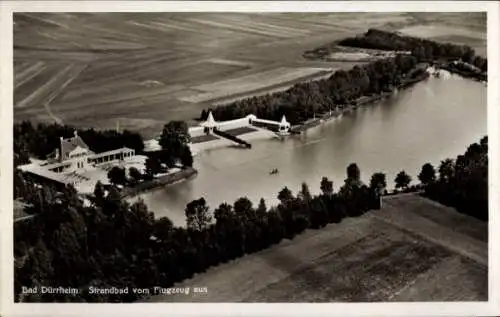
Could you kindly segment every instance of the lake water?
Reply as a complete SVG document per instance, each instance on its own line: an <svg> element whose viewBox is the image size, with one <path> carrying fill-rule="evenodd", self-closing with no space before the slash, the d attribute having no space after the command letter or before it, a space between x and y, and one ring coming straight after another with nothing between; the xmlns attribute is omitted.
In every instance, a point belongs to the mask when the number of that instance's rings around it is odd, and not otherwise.
<svg viewBox="0 0 500 317"><path fill-rule="evenodd" d="M311 192L318 193L321 178L325 176L333 180L336 191L342 184L346 176L346 167L353 161L360 167L362 180L368 183L372 173L380 171L386 173L389 187L393 187L395 174L404 169L416 181L422 165L428 161L437 166L442 159L462 154L468 145L477 141L487 133L487 105L486 88L484 84L452 75L445 78L431 78L378 103L365 106L312 129L300 136L291 136L284 140L277 139L253 141L251 150L230 147L216 149L202 153L195 158L195 167L200 172L195 179L140 195L157 217L167 216L177 225L185 225L184 210L186 203L204 196L212 210L224 201L232 204L239 197L246 196L256 204L262 196L269 206L277 203L277 192L286 185L296 193L304 181L309 185ZM269 175L270 169L279 168L279 174Z"/></svg>

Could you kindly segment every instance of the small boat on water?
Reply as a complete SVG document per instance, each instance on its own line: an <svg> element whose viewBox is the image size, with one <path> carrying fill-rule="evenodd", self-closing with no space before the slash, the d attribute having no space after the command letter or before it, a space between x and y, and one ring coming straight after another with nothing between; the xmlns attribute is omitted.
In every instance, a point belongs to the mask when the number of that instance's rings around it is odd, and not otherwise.
<svg viewBox="0 0 500 317"><path fill-rule="evenodd" d="M272 170L271 170L269 174L272 175L277 174L279 172L278 169L274 169Z"/></svg>

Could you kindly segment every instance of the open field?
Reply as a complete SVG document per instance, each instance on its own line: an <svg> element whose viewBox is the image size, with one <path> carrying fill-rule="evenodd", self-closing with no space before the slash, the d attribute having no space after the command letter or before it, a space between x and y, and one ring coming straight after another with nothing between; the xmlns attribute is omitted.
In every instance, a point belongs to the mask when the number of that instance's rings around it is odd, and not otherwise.
<svg viewBox="0 0 500 317"><path fill-rule="evenodd" d="M413 36L420 37L442 42L448 42L456 44L465 44L471 46L478 54L486 57L487 37L486 30L475 27L472 25L467 26L467 24L455 25L454 23L446 24L441 21L427 24L415 25L403 28L398 31Z"/></svg>
<svg viewBox="0 0 500 317"><path fill-rule="evenodd" d="M205 102L230 96L243 93L261 90L270 87L282 86L286 88L291 86L297 79L304 79L312 76L319 77L332 74L331 71L319 68L284 68L284 67L237 78L215 82L194 87L195 90L205 91L202 93L179 98L184 101L195 103Z"/></svg>
<svg viewBox="0 0 500 317"><path fill-rule="evenodd" d="M207 287L209 293L203 294L153 296L150 301L184 302L196 301L207 302L321 302L346 301L487 301L488 280L487 267L487 224L457 213L453 210L413 194L384 197L382 209L359 217L345 219L339 224L332 224L320 230L308 230L291 241L287 240L268 249L213 268L179 284L174 287Z"/></svg>
<svg viewBox="0 0 500 317"><path fill-rule="evenodd" d="M319 62L303 59L302 54L306 51L344 37L363 32L370 27L386 28L396 30L408 28L412 32L420 32L424 36L453 36L454 41L475 41L478 46L485 41L481 18L473 18L467 13L420 14L416 13L287 13L279 14L171 13L98 13L94 14L74 13L15 13L14 18L14 112L16 121L27 120L67 123L82 127L113 128L119 118L121 127L140 131L148 137L159 132L166 121L180 119L185 120L198 116L201 110L211 104L285 89L295 82L309 80L323 74L321 69L351 68L354 61ZM438 20L441 25L429 30Z"/></svg>

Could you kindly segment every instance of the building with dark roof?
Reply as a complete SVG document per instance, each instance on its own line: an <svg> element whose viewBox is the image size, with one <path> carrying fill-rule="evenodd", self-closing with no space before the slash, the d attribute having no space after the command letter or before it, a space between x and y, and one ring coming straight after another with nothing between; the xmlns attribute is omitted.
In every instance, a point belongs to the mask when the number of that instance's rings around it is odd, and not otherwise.
<svg viewBox="0 0 500 317"><path fill-rule="evenodd" d="M84 141L78 135L76 129L73 137L66 139L60 136L60 147L58 156L60 161L66 160L79 154L88 153L88 154L93 153Z"/></svg>
<svg viewBox="0 0 500 317"><path fill-rule="evenodd" d="M108 183L107 172L112 166L120 165L124 166L128 165L132 165L140 170L146 157L135 155L135 150L124 147L119 149L98 153L93 152L75 130L73 137L65 139L61 137L59 149L57 149L56 158L56 162L40 161L17 167L38 183L44 183L57 186L55 188L61 188L67 185L73 185L79 192L86 193L92 192L97 182Z"/></svg>

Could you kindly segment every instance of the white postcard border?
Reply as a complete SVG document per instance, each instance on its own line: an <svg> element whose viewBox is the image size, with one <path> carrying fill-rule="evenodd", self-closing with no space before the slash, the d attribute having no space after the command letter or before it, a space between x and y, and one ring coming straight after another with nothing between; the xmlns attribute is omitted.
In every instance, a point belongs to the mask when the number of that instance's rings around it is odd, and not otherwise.
<svg viewBox="0 0 500 317"><path fill-rule="evenodd" d="M0 27L1 60L0 77L1 100L0 117L2 128L0 150L0 212L1 240L0 313L9 316L44 316L116 315L147 316L158 315L181 316L272 316L276 315L303 316L483 316L500 315L500 302L499 272L500 266L499 219L498 210L500 203L500 175L499 130L500 118L498 89L499 85L499 3L494 1L311 1L163 1L4 1L0 3L1 12ZM13 111L13 12L186 12L190 11L207 12L213 11L232 12L347 12L351 11L380 12L447 12L488 11L488 17L488 113L488 123L490 178L489 268L489 302L417 303L375 303L295 304L169 304L165 303L145 304L13 304L13 221L12 217L13 203L12 181L13 177L12 141Z"/></svg>

